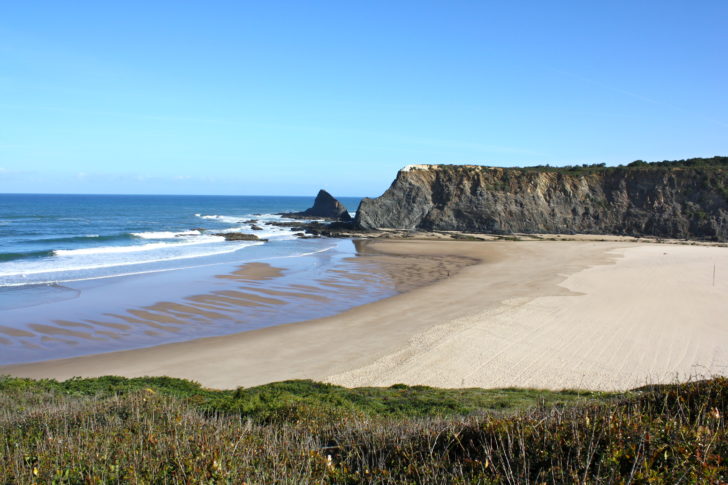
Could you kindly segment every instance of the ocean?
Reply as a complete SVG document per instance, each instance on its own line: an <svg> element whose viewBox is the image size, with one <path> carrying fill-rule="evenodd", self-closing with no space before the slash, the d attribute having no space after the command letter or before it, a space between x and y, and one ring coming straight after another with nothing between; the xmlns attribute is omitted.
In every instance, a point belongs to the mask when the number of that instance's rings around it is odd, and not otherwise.
<svg viewBox="0 0 728 485"><path fill-rule="evenodd" d="M0 194L0 365L135 348L236 332L335 314L352 307L396 294L395 286L380 274L371 274L352 263L357 255L356 241L337 239L298 239L290 228L270 224L284 220L277 213L303 210L313 205L313 197L93 195L46 195ZM252 262L275 270L275 277L250 278L229 276ZM227 241L214 233L239 232L255 234L269 241ZM343 197L339 199L353 214L360 199Z"/></svg>
<svg viewBox="0 0 728 485"><path fill-rule="evenodd" d="M209 233L238 232L252 233L275 243L266 246L266 251L281 254L295 253L299 248L290 229L273 226L268 223L282 220L278 213L300 211L312 205L313 199L306 197L90 195L44 195L0 194L0 287L7 287L68 282L162 270L199 264L208 257L232 254L232 258L240 257L239 253L264 243L247 241L231 243ZM342 203L353 211L358 204L359 199L342 197ZM263 231L251 231L252 224L262 227Z"/></svg>

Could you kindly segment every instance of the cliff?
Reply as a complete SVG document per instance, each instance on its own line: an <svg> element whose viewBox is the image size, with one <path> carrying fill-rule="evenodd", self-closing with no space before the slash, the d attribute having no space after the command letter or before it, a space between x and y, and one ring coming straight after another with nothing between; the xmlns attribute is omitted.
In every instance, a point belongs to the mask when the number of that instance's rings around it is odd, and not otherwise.
<svg viewBox="0 0 728 485"><path fill-rule="evenodd" d="M696 238L728 241L728 157L716 157L711 159L697 159L649 164L639 161L624 167L607 167L600 165L558 168L554 167L505 168L464 165L411 165L400 170L390 188L380 197L362 199L354 222L363 229L449 230L490 233L572 233L646 235L670 238Z"/></svg>

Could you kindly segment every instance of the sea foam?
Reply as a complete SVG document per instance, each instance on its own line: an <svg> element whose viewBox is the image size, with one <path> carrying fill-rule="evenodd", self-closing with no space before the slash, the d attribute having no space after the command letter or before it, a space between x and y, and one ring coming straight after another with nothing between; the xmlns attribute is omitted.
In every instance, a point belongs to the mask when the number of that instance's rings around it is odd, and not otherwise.
<svg viewBox="0 0 728 485"><path fill-rule="evenodd" d="M66 250L55 250L54 255L61 257L65 256L84 255L109 254L116 253L129 253L154 250L168 248L175 248L210 243L224 242L225 238L218 236L201 236L192 240L187 240L177 243L164 243L164 242L139 245L125 246L107 246Z"/></svg>
<svg viewBox="0 0 728 485"><path fill-rule="evenodd" d="M201 232L197 230L193 230L189 231L177 232L167 231L151 232L131 233L134 237L144 239L170 239L182 237L187 236L196 236L201 234Z"/></svg>
<svg viewBox="0 0 728 485"><path fill-rule="evenodd" d="M17 286L31 284L47 284L68 281L75 281L88 278L70 278L56 277L25 279L30 276L58 274L65 272L69 273L127 266L150 264L219 255L238 251L248 247L262 245L263 242L239 242L222 244L211 247L200 247L199 251L167 252L162 251L158 254L151 254L149 258L112 259L104 258L108 253L95 253L98 257L94 258L78 252L71 254L66 254L67 258L57 258L53 262L40 265L35 265L30 262L24 262L13 265L4 265L6 272L0 272L0 277L9 279L5 281L0 281L0 286ZM18 278L22 281L10 281L14 278ZM126 253L110 253L121 255ZM113 275L105 275L104 277L115 276Z"/></svg>

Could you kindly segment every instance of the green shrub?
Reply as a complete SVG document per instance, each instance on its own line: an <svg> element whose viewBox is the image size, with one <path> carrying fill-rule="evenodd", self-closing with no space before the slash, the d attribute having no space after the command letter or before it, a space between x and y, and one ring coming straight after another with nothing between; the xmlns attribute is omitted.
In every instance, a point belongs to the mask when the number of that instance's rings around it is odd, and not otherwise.
<svg viewBox="0 0 728 485"><path fill-rule="evenodd" d="M619 396L572 391L557 393L530 390L434 389L425 386L349 389L306 381L291 381L235 391L209 391L186 381L159 379L126 380L117 378L79 379L63 382L10 379L0 379L0 483L434 483L724 483L728 476L728 438L724 421L728 406L728 379L722 378L679 385L649 387ZM509 412L491 411L504 405Z"/></svg>

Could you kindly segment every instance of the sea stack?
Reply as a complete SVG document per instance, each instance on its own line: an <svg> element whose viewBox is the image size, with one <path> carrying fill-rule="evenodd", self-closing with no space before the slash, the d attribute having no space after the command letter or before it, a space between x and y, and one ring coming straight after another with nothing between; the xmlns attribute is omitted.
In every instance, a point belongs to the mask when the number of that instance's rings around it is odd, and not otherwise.
<svg viewBox="0 0 728 485"><path fill-rule="evenodd" d="M317 195L313 206L302 212L290 213L284 213L280 215L291 218L320 218L331 219L341 221L350 221L351 218L346 207L329 193L322 189Z"/></svg>

